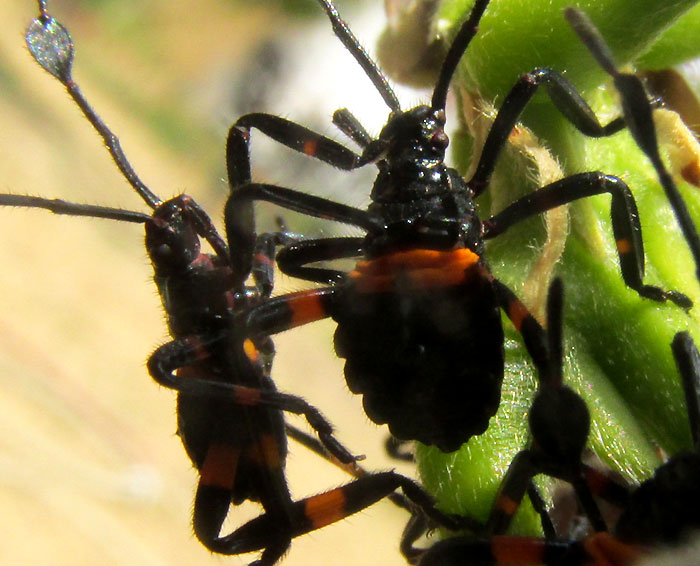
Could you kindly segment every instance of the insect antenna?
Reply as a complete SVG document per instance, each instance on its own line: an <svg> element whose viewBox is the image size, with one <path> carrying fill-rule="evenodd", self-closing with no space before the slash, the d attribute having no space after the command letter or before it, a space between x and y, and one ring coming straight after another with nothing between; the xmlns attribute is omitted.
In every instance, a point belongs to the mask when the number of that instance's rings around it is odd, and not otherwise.
<svg viewBox="0 0 700 566"><path fill-rule="evenodd" d="M477 32L479 22L490 0L477 0L467 20L463 23L450 47L442 65L439 77L432 96L431 107L435 110L444 109L446 105L447 94L451 80L459 62L470 42Z"/></svg>
<svg viewBox="0 0 700 566"><path fill-rule="evenodd" d="M38 0L40 15L30 23L25 36L26 43L32 56L42 68L58 79L66 88L71 97L94 128L101 136L113 160L124 177L149 207L156 209L163 201L151 191L136 174L124 153L117 137L94 111L82 93L78 85L72 78L72 65L74 57L74 45L68 30L59 23L48 13L46 0Z"/></svg>
<svg viewBox="0 0 700 566"><path fill-rule="evenodd" d="M16 194L0 194L0 206L27 207L45 209L57 214L109 219L137 223L145 223L151 216L141 212L95 205L82 204L69 202L62 199L51 199L35 196Z"/></svg>
<svg viewBox="0 0 700 566"><path fill-rule="evenodd" d="M318 0L322 7L327 14L331 22L334 33L359 64L393 113L397 113L401 112L400 104L396 95L385 77L376 64L370 57L349 28L345 21L341 18L336 8L330 0Z"/></svg>

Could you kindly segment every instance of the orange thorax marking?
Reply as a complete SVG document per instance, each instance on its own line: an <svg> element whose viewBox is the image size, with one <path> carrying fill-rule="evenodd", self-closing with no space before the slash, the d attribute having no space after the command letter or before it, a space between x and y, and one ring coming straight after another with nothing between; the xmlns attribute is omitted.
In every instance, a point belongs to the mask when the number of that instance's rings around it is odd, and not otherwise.
<svg viewBox="0 0 700 566"><path fill-rule="evenodd" d="M403 277L412 282L416 287L425 288L436 288L453 286L464 282L468 275L469 270L479 262L479 256L467 248L460 248L455 250L443 251L419 249L392 253L370 260L358 262L354 270L349 273L349 278L353 280L359 292L387 292L393 290L398 277Z"/></svg>

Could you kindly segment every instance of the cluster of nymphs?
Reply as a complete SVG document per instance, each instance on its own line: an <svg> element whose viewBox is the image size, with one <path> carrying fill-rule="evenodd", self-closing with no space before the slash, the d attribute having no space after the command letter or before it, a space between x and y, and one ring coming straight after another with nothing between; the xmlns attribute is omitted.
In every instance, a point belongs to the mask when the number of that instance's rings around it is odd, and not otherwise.
<svg viewBox="0 0 700 566"><path fill-rule="evenodd" d="M474 200L489 187L496 163L524 108L542 84L557 109L585 136L606 137L626 128L653 165L697 262L700 257L700 241L671 177L660 158L649 98L637 76L620 72L595 27L580 10L566 9L564 16L614 83L622 101L623 115L604 125L568 80L552 69L537 69L520 77L502 102L469 179L446 165L445 109L449 84L489 2L477 0L447 50L430 103L404 111L382 72L363 49L330 0L318 0L339 40L356 60L390 109L389 120L375 139L346 108L335 112L332 122L356 150L281 117L263 113L245 114L230 128L225 148L230 192L225 208L225 238L218 233L207 213L187 194L163 201L140 180L126 158L115 135L95 113L72 78L73 46L69 33L49 12L45 0L39 1L39 16L30 24L25 38L35 61L60 81L102 138L121 173L152 211L145 213L21 195L0 194L0 205L43 208L57 213L145 224L146 247L168 318L171 341L158 348L148 360L148 371L159 384L177 391L178 433L199 475L193 510L195 535L212 552L230 555L262 551L255 564L271 566L287 551L293 538L336 522L386 497L411 513L400 547L409 562L423 564L512 564L627 565L655 545L678 542L690 527L700 527L700 356L688 334L679 332L671 345L685 393L695 451L674 455L649 481L630 490L582 462L590 427L589 409L579 395L563 383L563 283L555 278L548 290L545 330L512 291L492 273L485 258L485 242L524 220L573 201L606 192L612 196L610 213L623 282L647 301L670 301L687 311L693 304L684 294L645 284L642 232L634 196L623 179L596 171L573 174L519 199L489 219L479 219ZM485 431L499 406L504 372L503 312L520 334L540 380L529 413L530 443L511 461L487 521L442 513L419 483L392 471L369 472L359 466L354 455L335 438L332 426L319 411L300 397L277 390L272 378L273 334L330 316L337 324L334 348L344 360L348 389L361 396L368 418L389 427L397 456L401 442L417 441L450 453ZM373 164L378 170L368 209L360 209L284 187L252 181L249 145L253 129L296 151L345 171ZM293 499L284 476L288 437L316 450L355 476L347 484L304 499ZM309 238L287 231L281 220L276 231L256 234L254 205L258 201L362 229L363 236ZM540 473L570 484L591 529L580 538L556 531L547 505L532 480ZM513 515L527 493L542 521L543 537L507 535ZM247 500L261 504L262 514L229 533L223 526L233 507ZM274 268L290 276L321 285L302 291L272 297ZM610 526L597 506L603 497L622 508L616 524ZM425 532L438 527L451 536L424 548L416 543ZM314 436L285 424L284 412L304 415ZM351 271L331 268L333 260L356 258ZM203 239L211 250L199 250Z"/></svg>

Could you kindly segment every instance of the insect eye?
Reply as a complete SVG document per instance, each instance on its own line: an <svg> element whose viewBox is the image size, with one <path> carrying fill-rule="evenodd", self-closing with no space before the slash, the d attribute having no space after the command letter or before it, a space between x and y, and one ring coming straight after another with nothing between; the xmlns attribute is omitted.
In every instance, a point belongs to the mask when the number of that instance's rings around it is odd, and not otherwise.
<svg viewBox="0 0 700 566"><path fill-rule="evenodd" d="M449 145L449 138L445 132L441 127L440 129L434 132L430 139L431 143L436 147L444 149Z"/></svg>

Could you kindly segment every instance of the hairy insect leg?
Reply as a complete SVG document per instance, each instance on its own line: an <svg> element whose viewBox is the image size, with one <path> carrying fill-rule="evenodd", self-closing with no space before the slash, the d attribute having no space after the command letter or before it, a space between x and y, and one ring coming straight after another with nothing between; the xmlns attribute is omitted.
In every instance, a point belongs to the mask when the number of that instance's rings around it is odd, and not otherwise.
<svg viewBox="0 0 700 566"><path fill-rule="evenodd" d="M232 190L251 182L251 169L249 156L251 131L254 127L268 137L295 151L327 163L342 170L352 170L360 165L361 156L335 141L287 119L264 113L250 113L239 118L230 129L227 140L227 166L230 186Z"/></svg>
<svg viewBox="0 0 700 566"><path fill-rule="evenodd" d="M330 260L358 257L363 255L363 239L358 237L340 237L336 238L321 238L308 241L301 241L295 242L281 249L277 257L278 266L283 273L306 280L329 284L340 282L348 274L343 271L321 267L307 267L308 264Z"/></svg>
<svg viewBox="0 0 700 566"><path fill-rule="evenodd" d="M414 481L393 471L370 473L342 487L292 503L289 536L293 538L321 528L358 512L387 497L396 490L400 488L406 497L424 513L435 524L454 530L462 528L469 528L475 523L465 518L456 518L442 513L435 508L432 498ZM216 551L225 554L236 554L258 550L265 547L269 533L278 527L271 516L264 514L250 521L226 537L222 537Z"/></svg>
<svg viewBox="0 0 700 566"><path fill-rule="evenodd" d="M616 118L606 125L602 125L588 104L569 81L556 71L546 69L537 69L520 77L506 96L498 112L484 143L481 155L474 174L467 184L474 192L475 198L487 188L499 155L525 108L540 86L544 86L551 100L566 119L585 135L591 137L605 137L613 134L626 127L623 117Z"/></svg>
<svg viewBox="0 0 700 566"><path fill-rule="evenodd" d="M504 232L513 225L533 216L579 199L608 192L612 196L611 207L612 225L623 278L627 286L638 292L640 296L661 302L669 300L685 309L691 308L692 303L688 297L677 291L666 291L658 287L644 284L644 253L640 222L635 200L628 186L619 178L598 172L590 172L576 174L557 181L519 199L494 216L484 221L484 238L492 238Z"/></svg>
<svg viewBox="0 0 700 566"><path fill-rule="evenodd" d="M696 277L700 280L700 237L671 175L665 166L660 156L656 131L652 114L652 108L641 80L635 75L618 71L610 51L602 37L586 14L578 9L569 7L564 10L564 14L570 24L602 68L612 77L615 86L621 95L623 111L626 125L639 147L651 161L673 210L696 263Z"/></svg>
<svg viewBox="0 0 700 566"><path fill-rule="evenodd" d="M245 250L252 250L255 244L255 221L253 203L257 201L269 202L286 209L312 216L357 226L369 230L377 228L366 211L291 189L267 184L253 183L233 190L227 201L225 208L225 222L227 239L231 248L241 253L232 254L231 262L235 272L240 273L249 272L252 253Z"/></svg>
<svg viewBox="0 0 700 566"><path fill-rule="evenodd" d="M223 336L205 343L199 337L191 336L174 340L161 346L152 354L147 363L149 372L156 382L171 389L187 394L215 398L220 396L228 399L236 405L254 407L258 406L273 408L303 416L318 435L321 441L328 451L341 462L348 463L357 460L333 435L333 427L320 411L300 397L283 393L277 391L200 378L191 379L179 377L180 369L191 367L209 358L227 337ZM247 355L256 349L249 340L244 346Z"/></svg>

